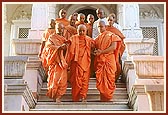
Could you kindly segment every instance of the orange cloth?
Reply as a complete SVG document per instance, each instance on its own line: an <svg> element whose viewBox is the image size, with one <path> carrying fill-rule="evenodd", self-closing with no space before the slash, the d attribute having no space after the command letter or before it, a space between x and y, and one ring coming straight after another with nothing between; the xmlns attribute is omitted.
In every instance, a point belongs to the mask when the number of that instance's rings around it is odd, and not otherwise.
<svg viewBox="0 0 168 115"><path fill-rule="evenodd" d="M90 75L90 64L91 60L90 57L91 49L91 45L93 41L93 39L87 36L79 36L78 34L76 35L75 35L70 38L71 42L71 44L69 48L68 62L70 62L70 80L72 88L72 97L73 101L78 101L82 98L85 98L86 100L88 90L88 86Z"/></svg>
<svg viewBox="0 0 168 115"><path fill-rule="evenodd" d="M78 26L81 24L85 25L87 28L87 24L85 22L77 21L76 21L75 25Z"/></svg>
<svg viewBox="0 0 168 115"><path fill-rule="evenodd" d="M42 36L42 41L47 41L50 35L57 33L56 32L56 30L55 29L51 29L49 28L45 30Z"/></svg>
<svg viewBox="0 0 168 115"><path fill-rule="evenodd" d="M92 38L92 34L93 26L91 23L87 23L86 27L87 25L87 35Z"/></svg>
<svg viewBox="0 0 168 115"><path fill-rule="evenodd" d="M109 31L110 31L117 35L121 38L122 41L121 42L120 55L121 56L122 56L125 49L125 46L124 41L125 37L118 29L114 27L106 26L106 30Z"/></svg>
<svg viewBox="0 0 168 115"><path fill-rule="evenodd" d="M106 26L106 30L109 31L110 31L115 34L119 36L121 39L121 43L116 44L119 46L119 49L118 49L120 53L119 54L115 54L117 55L116 60L117 69L116 74L116 81L118 79L121 73L122 69L120 62L122 56L125 49L125 45L123 40L125 39L125 36L116 28L112 26L113 27L109 26Z"/></svg>
<svg viewBox="0 0 168 115"><path fill-rule="evenodd" d="M65 57L62 49L58 47L60 47L65 41L65 38L57 34L55 34L51 36L50 37L46 44L45 51L46 58L48 66L49 66L48 77L47 81L48 81L47 85L48 89L47 94L45 94L51 98L56 99L58 97L63 96L61 95L65 94L67 86L67 66L68 66L65 60Z"/></svg>
<svg viewBox="0 0 168 115"><path fill-rule="evenodd" d="M70 23L67 19L63 18L58 18L54 21L57 23L63 23L65 25L63 26L68 26Z"/></svg>
<svg viewBox="0 0 168 115"><path fill-rule="evenodd" d="M64 35L67 40L69 40L71 36L77 34L77 29L74 27L70 25L69 25L65 27L65 34Z"/></svg>
<svg viewBox="0 0 168 115"><path fill-rule="evenodd" d="M49 28L45 30L42 37L42 41L45 41L45 45L46 44L46 43L48 40L49 36L56 33L55 29L51 29ZM41 56L42 65L47 75L48 71L48 67L45 55L44 54L44 50L43 50ZM44 47L43 49L45 49L45 46Z"/></svg>
<svg viewBox="0 0 168 115"><path fill-rule="evenodd" d="M112 99L115 88L116 88L115 83L115 73L117 69L116 66L115 52L109 52L111 53L102 54L95 56L94 65L96 72L96 86L97 88L100 92L101 101L108 101ZM104 50L111 46L112 42L119 42L121 41L120 38L111 32L107 31L106 31L102 33L95 39L95 48L97 49Z"/></svg>

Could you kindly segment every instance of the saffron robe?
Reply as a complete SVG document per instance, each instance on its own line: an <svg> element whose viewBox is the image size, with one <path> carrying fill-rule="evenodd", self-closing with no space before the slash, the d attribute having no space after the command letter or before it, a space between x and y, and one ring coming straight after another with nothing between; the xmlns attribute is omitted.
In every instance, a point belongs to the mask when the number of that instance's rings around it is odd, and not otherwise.
<svg viewBox="0 0 168 115"><path fill-rule="evenodd" d="M46 44L46 43L48 40L50 36L51 35L56 33L55 29L51 29L49 28L45 30L42 37L42 41L45 41L45 45ZM48 67L45 55L44 54L44 50L43 50L41 56L42 65L47 75L48 71ZM44 47L43 49L45 49L45 46Z"/></svg>
<svg viewBox="0 0 168 115"><path fill-rule="evenodd" d="M51 98L56 99L56 98L61 96L65 94L67 86L67 66L68 66L65 60L66 60L63 51L64 50L59 47L66 41L65 38L57 34L53 34L49 39L46 44L45 51L46 58L48 66L49 66L48 77L47 82L48 80L47 86L48 90L46 95L50 97Z"/></svg>
<svg viewBox="0 0 168 115"><path fill-rule="evenodd" d="M121 31L114 27L106 26L106 30L111 32L117 35L121 38L121 45L120 52L120 56L122 56L125 49L125 46L124 41L125 37L121 32Z"/></svg>
<svg viewBox="0 0 168 115"><path fill-rule="evenodd" d="M122 70L122 68L120 62L122 56L125 49L125 45L124 42L125 36L120 32L121 31L116 28L112 26L113 27L109 26L106 26L106 30L111 32L117 35L121 38L121 43L117 42L119 43L117 44L119 47L118 51L119 49L119 53L116 58L117 71L116 72L116 81L118 79Z"/></svg>
<svg viewBox="0 0 168 115"><path fill-rule="evenodd" d="M55 23L63 23L65 25L63 26L68 26L70 24L69 20L68 20L65 18L57 18L55 21Z"/></svg>
<svg viewBox="0 0 168 115"><path fill-rule="evenodd" d="M75 25L78 26L81 24L85 25L87 28L87 24L85 22L77 21L76 21Z"/></svg>
<svg viewBox="0 0 168 115"><path fill-rule="evenodd" d="M70 25L69 25L65 27L65 34L64 35L67 40L69 40L71 36L77 34L77 29L74 27Z"/></svg>
<svg viewBox="0 0 168 115"><path fill-rule="evenodd" d="M71 42L71 44L69 48L68 62L70 62L70 80L72 88L72 100L74 101L78 101L82 98L86 99L87 95L89 82L90 74L90 64L91 60L90 57L91 49L91 45L93 42L92 38L91 38L87 36L80 36L77 34L70 38Z"/></svg>
<svg viewBox="0 0 168 115"><path fill-rule="evenodd" d="M87 35L92 38L93 25L91 23L87 23L86 28L87 26Z"/></svg>
<svg viewBox="0 0 168 115"><path fill-rule="evenodd" d="M117 69L116 66L116 59L115 53L116 55L118 50L113 51L115 52L111 52L104 54L97 55L95 56L94 65L96 73L96 86L100 93L100 97L101 101L110 101L112 99L113 95L114 92L116 87L115 82L115 73ZM107 31L106 31L102 33L98 35L98 36L95 40L95 48L97 49L104 50L110 47L113 41L114 42L119 42L121 41L120 38L111 32Z"/></svg>

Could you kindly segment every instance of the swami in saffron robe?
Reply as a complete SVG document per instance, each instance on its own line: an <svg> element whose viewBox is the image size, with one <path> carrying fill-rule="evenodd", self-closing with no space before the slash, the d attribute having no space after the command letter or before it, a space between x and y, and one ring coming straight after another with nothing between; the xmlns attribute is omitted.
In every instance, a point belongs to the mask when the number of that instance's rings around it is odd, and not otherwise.
<svg viewBox="0 0 168 115"><path fill-rule="evenodd" d="M51 29L49 28L45 30L42 37L42 41L46 42L45 43L46 45L46 43L48 40L50 36L51 35L56 33L55 29ZM42 53L40 59L41 57L42 65L47 75L48 71L48 67L46 59L46 56L44 54L44 49L43 51L42 49ZM45 45L44 44L43 50L44 48L45 50Z"/></svg>
<svg viewBox="0 0 168 115"><path fill-rule="evenodd" d="M66 91L67 85L67 66L68 66L65 60L66 60L64 54L65 51L59 47L66 41L65 38L57 34L53 34L49 39L47 43L46 44L45 53L48 66L49 66L48 77L47 82L48 80L47 86L48 90L46 95L50 97L51 98L55 99L64 95Z"/></svg>
<svg viewBox="0 0 168 115"><path fill-rule="evenodd" d="M106 30L111 32L117 35L121 38L121 42L118 42L117 46L118 44L119 48L118 46L119 50L118 48L119 51L119 54L115 55L117 56L116 59L117 70L116 73L116 81L118 79L121 73L122 69L121 64L123 62L119 62L121 61L121 58L125 49L125 45L124 42L125 36L120 32L121 31L116 28L112 26L106 26Z"/></svg>
<svg viewBox="0 0 168 115"><path fill-rule="evenodd" d="M101 101L110 101L112 99L113 95L114 92L116 87L115 82L115 73L117 69L116 64L116 56L117 52L113 51L115 52L111 52L104 54L96 55L95 58L94 62L94 66L96 73L96 86L100 93L100 97ZM121 41L120 38L111 32L107 31L105 31L99 35L98 36L95 40L95 48L97 49L104 50L110 47L113 41L114 42L119 42Z"/></svg>
<svg viewBox="0 0 168 115"><path fill-rule="evenodd" d="M87 95L89 82L90 74L90 64L91 60L90 57L91 49L91 45L93 42L92 38L91 38L87 36L81 36L77 34L70 38L71 42L71 44L69 49L68 58L68 62L70 62L70 79L72 90L72 100L75 101L80 101L80 99L86 99Z"/></svg>

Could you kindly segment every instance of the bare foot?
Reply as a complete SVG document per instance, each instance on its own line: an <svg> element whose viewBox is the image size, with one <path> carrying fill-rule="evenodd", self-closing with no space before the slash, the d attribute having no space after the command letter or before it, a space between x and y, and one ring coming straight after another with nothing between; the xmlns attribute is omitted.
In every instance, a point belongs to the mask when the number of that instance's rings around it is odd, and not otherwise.
<svg viewBox="0 0 168 115"><path fill-rule="evenodd" d="M86 102L88 101L84 98L82 98L82 102Z"/></svg>
<svg viewBox="0 0 168 115"><path fill-rule="evenodd" d="M56 100L57 99L53 98L53 101L56 102Z"/></svg>
<svg viewBox="0 0 168 115"><path fill-rule="evenodd" d="M60 104L61 102L60 98L56 98L56 103Z"/></svg>

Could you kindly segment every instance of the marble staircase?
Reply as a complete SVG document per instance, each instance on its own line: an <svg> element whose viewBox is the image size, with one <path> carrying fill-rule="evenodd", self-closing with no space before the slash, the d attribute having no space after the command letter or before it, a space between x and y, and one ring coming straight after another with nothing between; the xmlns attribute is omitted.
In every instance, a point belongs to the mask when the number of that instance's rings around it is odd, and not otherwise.
<svg viewBox="0 0 168 115"><path fill-rule="evenodd" d="M43 82L43 84L39 94L39 97L35 108L30 110L31 111L131 111L133 110L129 108L128 103L128 96L126 86L127 85L119 80L116 84L116 88L113 99L111 102L100 102L99 96L100 96L99 92L96 87L96 79L94 78L90 78L89 87L87 98L87 102L73 102L72 100L71 91L71 87L69 83L67 89L67 90L65 95L62 98L62 102L59 104L53 102L53 100L46 96L47 88L47 82Z"/></svg>

